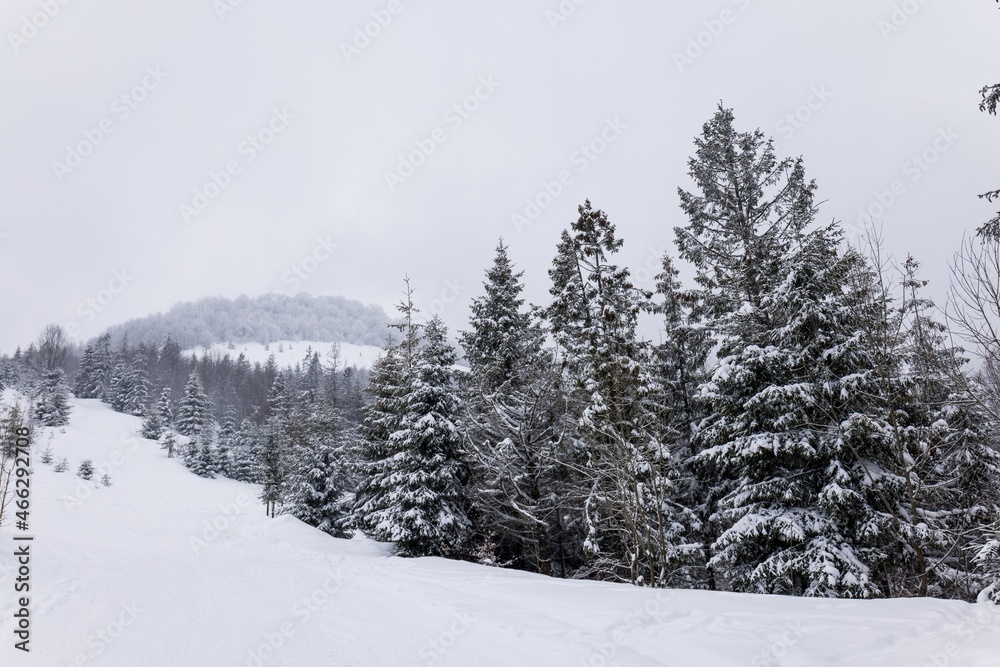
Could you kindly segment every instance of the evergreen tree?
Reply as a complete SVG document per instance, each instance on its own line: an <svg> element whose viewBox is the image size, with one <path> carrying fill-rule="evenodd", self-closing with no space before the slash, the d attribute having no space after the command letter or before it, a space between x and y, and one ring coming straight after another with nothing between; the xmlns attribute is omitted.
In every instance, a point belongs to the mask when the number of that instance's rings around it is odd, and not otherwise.
<svg viewBox="0 0 1000 667"><path fill-rule="evenodd" d="M74 381L73 390L74 395L79 398L99 398L100 388L98 383L95 379L97 374L96 365L96 354L93 345L87 345L81 358L80 365L77 375Z"/></svg>
<svg viewBox="0 0 1000 667"><path fill-rule="evenodd" d="M420 347L419 325L414 322L415 309L411 290L407 289L406 298L398 307L405 319L400 326L403 341L397 352L390 350L386 357L400 362L394 378L383 375L392 368L387 364L378 369L378 384L389 382L386 401L376 394L377 406L366 420L367 437L377 436L378 440L369 444L364 472L365 479L356 509L359 525L377 539L396 543L399 554L411 556L458 554L467 538L470 526L466 493L467 470L455 421L460 404L453 385L452 367L457 357L448 344L446 328L437 317L427 325L425 343ZM387 411L389 420L381 421Z"/></svg>
<svg viewBox="0 0 1000 667"><path fill-rule="evenodd" d="M185 387L184 396L178 409L176 427L180 434L188 436L196 436L210 425L209 402L200 378L196 372L192 372Z"/></svg>
<svg viewBox="0 0 1000 667"><path fill-rule="evenodd" d="M896 317L890 320L891 347L881 357L897 360L889 373L883 419L895 445L897 469L903 481L903 502L896 512L906 548L898 562L907 565L904 576L896 575L893 595L929 595L974 599L983 586L974 557L975 546L987 538L989 527L1000 518L997 482L1000 478L1000 461L986 412L960 390L971 381L964 376L962 351L946 345L946 328L933 319L934 303L919 294L927 283L919 278L919 263L909 256L902 267L902 304Z"/></svg>
<svg viewBox="0 0 1000 667"><path fill-rule="evenodd" d="M674 554L675 523L663 511L670 498L670 455L666 444L658 440L655 406L649 402L653 385L649 372L653 360L647 345L637 339L638 314L649 309L651 295L633 286L628 269L615 265L612 260L623 244L604 212L593 209L587 200L571 230L563 231L550 274L552 302L545 313L553 335L563 353L572 384L570 397L578 409L580 434L586 453L587 490L584 505L587 533L584 546L592 558L594 567L602 576L625 579L638 584L663 585L662 576Z"/></svg>
<svg viewBox="0 0 1000 667"><path fill-rule="evenodd" d="M88 480L92 479L94 472L93 462L89 459L84 459L81 463L78 469L77 475L84 480Z"/></svg>
<svg viewBox="0 0 1000 667"><path fill-rule="evenodd" d="M110 376L109 384L103 395L102 400L107 403L117 412L124 412L126 403L126 397L128 390L128 371L125 360L119 360L114 366Z"/></svg>
<svg viewBox="0 0 1000 667"><path fill-rule="evenodd" d="M187 441L180 445L180 453L182 462L187 468L191 469L195 466L199 456L199 448L200 444L197 435L187 437Z"/></svg>
<svg viewBox="0 0 1000 667"><path fill-rule="evenodd" d="M187 467L196 475L210 479L215 477L216 469L215 454L210 431L205 430L190 440L189 447L189 453L185 460Z"/></svg>
<svg viewBox="0 0 1000 667"><path fill-rule="evenodd" d="M163 428L171 428L173 425L173 413L171 399L171 387L164 387L156 404L155 412Z"/></svg>
<svg viewBox="0 0 1000 667"><path fill-rule="evenodd" d="M111 366L110 335L105 333L92 345L88 345L85 349L73 388L74 395L80 398L96 398L103 399L110 380Z"/></svg>
<svg viewBox="0 0 1000 667"><path fill-rule="evenodd" d="M257 442L258 435L256 426L249 420L245 418L233 437L230 449L230 457L231 461L229 475L233 480L255 483L260 483L260 465L256 455L258 449Z"/></svg>
<svg viewBox="0 0 1000 667"><path fill-rule="evenodd" d="M34 417L44 426L56 427L68 424L71 410L69 403L69 390L62 369L56 368L45 373L36 398Z"/></svg>
<svg viewBox="0 0 1000 667"><path fill-rule="evenodd" d="M148 372L141 358L136 358L129 366L126 371L124 391L121 397L121 411L127 414L138 416L145 415L149 401L149 393L150 384Z"/></svg>
<svg viewBox="0 0 1000 667"><path fill-rule="evenodd" d="M269 418L276 420L280 423L287 421L292 409L292 403L288 394L287 383L284 373L279 372L275 376L267 398L268 414Z"/></svg>
<svg viewBox="0 0 1000 667"><path fill-rule="evenodd" d="M469 330L459 337L470 367L462 379L465 408L463 413L473 466L477 535L482 547L490 543L492 552L483 555L492 562L498 560L537 572L567 576L570 568L580 565L579 553L568 546L580 540L565 526L568 517L580 517L574 509L565 462L571 457L561 444L569 426L560 399L560 373L552 352L543 349L544 332L523 309L521 272L515 273L502 240L497 248L494 263L486 276L484 296L473 299Z"/></svg>
<svg viewBox="0 0 1000 667"><path fill-rule="evenodd" d="M721 333L742 345L724 344L725 357L702 391L713 407L714 418L703 434L710 447L700 454L734 483L718 508L724 530L714 544L713 564L724 569L733 587L742 591L826 597L873 597L884 593L879 574L899 536L892 512L900 491L900 478L891 472L894 462L891 444L871 416L884 389L878 375L876 349L859 333L880 317L885 305L851 277L868 272L864 259L855 252L838 253L841 233L836 224L807 233L779 259L783 281L756 293L759 307L744 307L717 321Z"/></svg>
<svg viewBox="0 0 1000 667"><path fill-rule="evenodd" d="M231 477L232 473L234 443L237 430L235 412L230 408L225 414L218 435L215 457L216 472L227 477Z"/></svg>
<svg viewBox="0 0 1000 667"><path fill-rule="evenodd" d="M691 291L692 317L713 339L719 366L698 393L708 414L699 428L701 441L696 463L702 468L699 506L702 516L716 514L723 532L714 542L710 561L736 589L816 595L869 596L881 592L876 572L888 555L884 548L895 540L892 498L898 498L898 478L891 473L891 448L875 421L865 420L884 388L876 376L877 349L857 331L876 327L885 307L866 284L867 266L855 252L838 258L839 231L832 227L807 234L806 229L813 222L815 183L806 179L802 159L777 160L772 143L760 132L736 132L732 111L721 107L696 140L696 152L688 167L697 189L679 194L690 224L675 230L681 257L694 265L696 289Z"/></svg>
<svg viewBox="0 0 1000 667"><path fill-rule="evenodd" d="M405 365L401 352L390 339L386 342L383 355L372 364L369 386L365 390L369 397L369 402L363 409L364 417L360 430L358 447L360 481L355 493L354 522L366 530L372 530L375 524L370 524L365 520L366 515L384 504L384 497L389 490L383 487L385 479L380 473L382 462L389 456L389 438L399 427L405 399L409 389L409 368Z"/></svg>
<svg viewBox="0 0 1000 667"><path fill-rule="evenodd" d="M258 449L256 457L258 464L257 476L262 486L260 500L265 504L266 512L269 516L274 517L285 494L286 462L283 450L285 443L284 425L272 418L264 427L262 435L258 441Z"/></svg>
<svg viewBox="0 0 1000 667"><path fill-rule="evenodd" d="M459 339L478 385L483 391L490 392L523 379L524 361L540 349L543 339L532 330L531 313L523 312L524 300L521 296L524 288L521 282L523 272L515 273L507 253L507 248L501 239L497 247L493 265L486 274L485 295L472 300L470 323L471 331L461 333Z"/></svg>
<svg viewBox="0 0 1000 667"><path fill-rule="evenodd" d="M150 410L143 419L140 431L141 437L153 440L159 440L163 430L163 426L158 414L155 410Z"/></svg>
<svg viewBox="0 0 1000 667"><path fill-rule="evenodd" d="M662 272L657 277L655 311L663 317L662 341L655 347L653 369L656 385L653 394L658 410L657 426L660 439L669 444L672 459L673 509L668 512L683 526L685 543L700 545L698 549L679 554L671 585L715 589L715 581L708 561L711 556L710 548L716 537L711 520L718 498L712 495L714 471L697 460L701 445L699 426L706 415L703 403L698 400L699 389L707 381L707 361L712 343L707 333L693 320L690 295L683 290L678 278L679 272L670 257L665 255L662 260Z"/></svg>
<svg viewBox="0 0 1000 667"><path fill-rule="evenodd" d="M454 554L464 545L470 525L464 485L468 475L455 422L459 403L453 387L452 367L457 357L446 341L447 330L437 317L426 325L424 345L415 361L413 380L398 430L389 437L390 458L383 462L382 472L387 473L389 486L385 506L367 517L370 526L373 519L377 520L376 535L379 539L395 542L401 554L415 556Z"/></svg>
<svg viewBox="0 0 1000 667"><path fill-rule="evenodd" d="M177 447L176 437L172 430L166 429L161 446L167 453L168 458L173 458Z"/></svg>
<svg viewBox="0 0 1000 667"><path fill-rule="evenodd" d="M303 361L301 378L298 389L297 403L305 410L309 410L322 399L321 392L324 374L322 365L318 352L314 352L310 346Z"/></svg>
<svg viewBox="0 0 1000 667"><path fill-rule="evenodd" d="M312 418L296 428L292 441L292 453L293 461L289 475L285 512L320 530L336 537L348 537L350 510L344 499L349 486L345 456L349 436L346 426L337 414L329 413L323 417Z"/></svg>
<svg viewBox="0 0 1000 667"><path fill-rule="evenodd" d="M745 308L759 308L762 296L782 278L780 263L801 232L813 220L815 183L807 180L802 159L777 159L772 142L760 130L744 133L736 132L733 111L720 106L712 119L704 125L702 135L695 139L696 153L688 162L689 174L697 187L692 193L679 188L681 207L690 222L687 226L675 228L676 241L681 257L695 266L695 317L701 318L713 332L712 320Z"/></svg>

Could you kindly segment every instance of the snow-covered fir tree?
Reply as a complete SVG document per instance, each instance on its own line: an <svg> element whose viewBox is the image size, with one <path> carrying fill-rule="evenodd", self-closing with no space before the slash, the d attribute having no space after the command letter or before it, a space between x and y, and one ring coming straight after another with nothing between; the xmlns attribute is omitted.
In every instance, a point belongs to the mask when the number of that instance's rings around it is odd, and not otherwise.
<svg viewBox="0 0 1000 667"><path fill-rule="evenodd" d="M437 317L426 325L422 345L409 283L405 300L398 307L405 321L399 326L404 339L397 352L400 361L396 377L380 377L379 382L390 381L391 406L382 402L370 416L375 419L388 407L392 413L393 427L385 441L370 443L365 452L378 456L365 461L363 471L364 481L355 512L360 526L376 539L395 543L401 555L418 556L458 554L465 545L471 525L466 487L468 471L455 421L460 405L451 371L457 357L447 341L447 330ZM369 421L367 437L384 434L384 425Z"/></svg>
<svg viewBox="0 0 1000 667"><path fill-rule="evenodd" d="M412 370L407 364L402 351L390 339L386 342L383 353L372 365L369 383L365 391L369 397L369 402L364 408L364 418L359 431L359 441L356 447L360 459L358 464L360 479L355 494L354 522L366 530L372 530L376 524L368 524L365 517L382 505L387 489L382 486L386 477L377 474L383 461L388 457L390 436L399 429L400 421L409 387Z"/></svg>
<svg viewBox="0 0 1000 667"><path fill-rule="evenodd" d="M927 282L919 277L919 264L911 255L902 266L900 307L888 326L888 347L880 357L895 364L879 368L887 373L883 421L896 449L898 472L903 479L902 502L896 513L905 547L898 561L900 566L891 595L929 595L975 599L983 585L975 558L976 546L986 539L991 526L1000 519L1000 493L996 487L1000 477L1000 458L987 411L963 391L973 380L965 376L963 352L949 345L945 327L934 319L934 303L920 294Z"/></svg>
<svg viewBox="0 0 1000 667"><path fill-rule="evenodd" d="M655 312L662 317L661 341L654 349L653 375L655 382L653 393L659 438L668 444L673 461L671 472L673 488L670 514L683 526L681 540L691 546L678 552L670 585L710 589L716 587L709 563L710 547L716 536L711 519L717 499L706 490L712 489L712 471L697 463L701 445L699 426L705 415L705 405L698 400L699 389L707 379L707 361L712 343L707 333L693 320L690 295L684 291L678 278L679 272L669 254L662 257L662 272L657 276Z"/></svg>
<svg viewBox="0 0 1000 667"><path fill-rule="evenodd" d="M214 478L217 470L211 431L207 429L192 437L188 447L188 453L185 459L185 464L194 474L208 478Z"/></svg>
<svg viewBox="0 0 1000 667"><path fill-rule="evenodd" d="M276 420L280 423L287 421L292 409L292 402L288 390L286 377L284 373L278 372L274 378L267 398L268 414L269 418Z"/></svg>
<svg viewBox="0 0 1000 667"><path fill-rule="evenodd" d="M163 428L158 412L154 410L150 410L143 419L139 434L144 438L155 440L159 440L162 434Z"/></svg>
<svg viewBox="0 0 1000 667"><path fill-rule="evenodd" d="M561 235L550 275L552 302L545 313L553 334L564 356L571 383L571 396L578 409L581 445L586 451L586 476L589 487L584 504L587 532L584 545L601 575L654 586L665 585L662 578L674 556L677 525L666 511L671 494L669 447L658 438L655 406L649 402L654 383L649 372L652 365L651 350L636 335L639 313L649 309L651 295L633 286L629 270L612 262L623 245L607 215L587 202L579 208L579 219Z"/></svg>
<svg viewBox="0 0 1000 667"><path fill-rule="evenodd" d="M234 442L237 430L235 411L231 408L224 413L217 437L215 457L216 472L222 476L231 477L233 461L233 451Z"/></svg>
<svg viewBox="0 0 1000 667"><path fill-rule="evenodd" d="M256 459L258 467L256 475L262 488L259 498L265 504L266 512L269 516L274 517L285 494L285 482L287 475L286 455L284 449L286 445L286 435L283 423L272 417L263 428L260 436L257 441Z"/></svg>
<svg viewBox="0 0 1000 667"><path fill-rule="evenodd" d="M199 444L197 436L189 436L183 444L179 444L179 452L182 463L190 469L194 466L199 454Z"/></svg>
<svg viewBox="0 0 1000 667"><path fill-rule="evenodd" d="M798 260L809 258L797 250L805 230L813 221L815 183L806 179L802 160L777 159L772 143L759 131L738 133L731 110L720 107L695 141L696 153L688 162L695 190L680 190L681 205L690 223L674 231L681 257L694 265L696 287L690 292L693 319L711 336L720 365L699 392L707 414L701 426L699 499L700 515L722 517L712 528L725 530L708 548L710 586L718 569L724 584L743 590L765 590L817 594L873 595L878 588L870 573L875 557L866 560L854 549L852 529L835 523L818 505L818 494L838 467L817 470L836 455L829 435L812 424L841 425L834 418L853 414L846 405L820 421L813 421L830 385L820 385L816 395L806 389L828 365L814 360L828 350L846 358L838 367L859 370L868 359L856 349L834 347L853 325L839 309L849 302L841 290L858 258L837 259L832 229L813 239L810 248L820 263L810 270ZM808 560L828 546L831 576L825 578L819 561ZM878 521L864 527L872 539L885 536L887 527ZM809 339L822 333L829 347L818 350L823 341ZM849 466L852 484L862 471ZM792 309L809 308L808 318ZM820 438L827 451L815 449Z"/></svg>
<svg viewBox="0 0 1000 667"><path fill-rule="evenodd" d="M111 364L110 335L106 333L101 335L93 345L86 345L73 387L73 394L79 398L94 398L103 399L109 384L112 369Z"/></svg>
<svg viewBox="0 0 1000 667"><path fill-rule="evenodd" d="M324 371L319 354L309 347L302 364L301 378L298 384L296 402L305 410L309 410L321 399L324 375Z"/></svg>
<svg viewBox="0 0 1000 667"><path fill-rule="evenodd" d="M522 272L515 273L502 240L484 284L485 295L472 300L470 329L459 336L470 370L461 374L464 403L463 419L472 462L477 538L483 545L492 544L491 553L483 555L491 562L502 562L545 574L569 575L568 568L580 566L579 535L572 530L580 525L580 512L574 507L570 469L561 465L571 458L563 434L571 428L560 395L561 374L552 351L544 349L544 331L524 308Z"/></svg>
<svg viewBox="0 0 1000 667"><path fill-rule="evenodd" d="M173 458L177 449L177 440L173 431L169 429L166 429L163 434L162 439L161 446L167 453L168 458Z"/></svg>
<svg viewBox="0 0 1000 667"><path fill-rule="evenodd" d="M171 387L164 387L157 401L155 408L155 412L163 428L173 428L173 412L171 398Z"/></svg>
<svg viewBox="0 0 1000 667"><path fill-rule="evenodd" d="M197 372L192 372L185 387L184 394L176 414L176 429L180 434L194 437L210 426L211 419L209 402L204 390L201 380Z"/></svg>
<svg viewBox="0 0 1000 667"><path fill-rule="evenodd" d="M135 355L126 346L117 353L118 360L111 375L110 383L104 394L104 398L116 411L137 416L144 416L149 399L148 395L150 384L148 372L144 365L145 361L141 356Z"/></svg>
<svg viewBox="0 0 1000 667"><path fill-rule="evenodd" d="M233 480L255 483L260 482L260 465L256 455L258 448L258 428L248 419L244 419L231 439L230 452L230 466L229 475Z"/></svg>
<svg viewBox="0 0 1000 667"><path fill-rule="evenodd" d="M349 537L350 508L345 501L345 496L351 487L346 460L346 453L351 437L347 426L335 411L311 415L299 421L294 418L291 427L291 462L283 511L320 530L336 537Z"/></svg>
<svg viewBox="0 0 1000 667"><path fill-rule="evenodd" d="M893 474L893 449L871 415L883 387L875 370L877 349L859 333L884 314L884 305L862 285L852 282L852 276L867 271L865 259L852 250L840 253L841 231L833 225L801 234L797 243L789 244L778 265L783 280L771 286L758 281L753 300L714 322L723 337L721 364L702 391L715 413L703 435L709 447L700 454L733 482L730 492L718 503L723 531L714 546L713 564L724 571L732 586L741 591L827 597L872 597L884 594L883 568L892 556L891 545L899 539L893 513L900 492L899 477Z"/></svg>
<svg viewBox="0 0 1000 667"><path fill-rule="evenodd" d="M66 425L69 421L69 417L71 410L69 403L69 390L63 371L59 368L45 372L35 400L35 409L34 416L42 425L54 427Z"/></svg>

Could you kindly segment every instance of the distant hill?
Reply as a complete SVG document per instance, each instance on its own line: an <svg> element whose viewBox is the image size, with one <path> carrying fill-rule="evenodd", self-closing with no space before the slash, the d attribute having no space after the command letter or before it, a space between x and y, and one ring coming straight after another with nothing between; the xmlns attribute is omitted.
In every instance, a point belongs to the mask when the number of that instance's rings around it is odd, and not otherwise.
<svg viewBox="0 0 1000 667"><path fill-rule="evenodd" d="M179 303L166 312L132 320L108 329L115 345L126 332L132 345L142 342L157 346L168 333L182 348L209 347L218 343L255 343L266 344L278 341L338 342L364 346L382 346L389 331L385 324L390 320L382 308L335 296L313 296L302 294L292 297L275 293L253 298L243 296L233 299L214 297Z"/></svg>

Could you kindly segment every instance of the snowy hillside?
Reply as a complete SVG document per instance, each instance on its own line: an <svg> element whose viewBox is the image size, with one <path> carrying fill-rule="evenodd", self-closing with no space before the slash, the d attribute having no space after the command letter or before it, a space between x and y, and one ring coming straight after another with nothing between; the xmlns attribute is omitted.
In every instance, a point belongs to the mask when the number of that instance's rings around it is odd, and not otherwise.
<svg viewBox="0 0 1000 667"><path fill-rule="evenodd" d="M158 313L110 327L108 331L115 345L125 336L134 344L160 345L166 334L183 347L205 346L220 342L260 342L286 340L346 341L360 345L381 345L386 335L386 324L390 319L381 308L336 296L312 296L303 292L294 297L274 293L252 298L241 296L235 299L212 297L193 302L177 303L165 313Z"/></svg>
<svg viewBox="0 0 1000 667"><path fill-rule="evenodd" d="M228 354L235 359L240 353L244 354L250 363L266 363L269 356L273 354L280 369L301 363L309 347L319 353L324 364L328 361L327 354L334 344L328 342L306 341L289 341L285 340L270 343L266 345L259 343L242 343L231 345L224 343L218 343L207 348L211 354L221 356ZM383 352L379 347L346 343L339 343L341 366L355 366L359 368L369 368ZM190 355L195 352L199 357L205 354L206 348L202 346L186 350L185 354Z"/></svg>
<svg viewBox="0 0 1000 667"><path fill-rule="evenodd" d="M774 665L997 665L1000 652L1000 615L990 607L935 600L842 601L812 600L687 591L651 591L620 585L566 581L438 559L405 560L388 557L386 547L362 538L348 541L328 537L288 517L266 519L253 485L195 477L151 442L136 437L139 419L115 413L97 400L74 400L71 425L55 432L50 442L55 456L69 458L70 472L56 473L38 454L49 442L49 431L38 432L33 461L31 526L31 654L13 650L14 529L0 529L0 637L0 664L62 667L72 665L214 667L256 666L333 667L490 666L545 667L695 665L710 667ZM83 482L73 471L87 457L99 467L94 482ZM95 483L106 470L113 485Z"/></svg>

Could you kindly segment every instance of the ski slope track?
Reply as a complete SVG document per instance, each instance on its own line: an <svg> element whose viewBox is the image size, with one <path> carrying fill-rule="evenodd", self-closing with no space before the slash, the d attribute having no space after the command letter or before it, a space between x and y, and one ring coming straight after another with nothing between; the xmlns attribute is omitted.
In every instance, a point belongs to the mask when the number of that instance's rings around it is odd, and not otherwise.
<svg viewBox="0 0 1000 667"><path fill-rule="evenodd" d="M915 666L1000 665L1000 615L992 606L933 600L836 601L689 591L650 591L622 585L562 580L440 559L401 559L389 556L389 547L365 539L341 540L328 537L290 517L266 518L254 485L195 477L153 443L136 436L140 420L113 412L96 400L74 400L70 426L37 432L32 459L30 654L15 649L14 536L22 534L9 525L0 530L0 666L58 667L74 665L211 667L612 666ZM71 464L69 472L57 473L39 458L47 443ZM77 465L88 457L100 468L89 484L74 475ZM109 469L112 486L97 483Z"/></svg>

